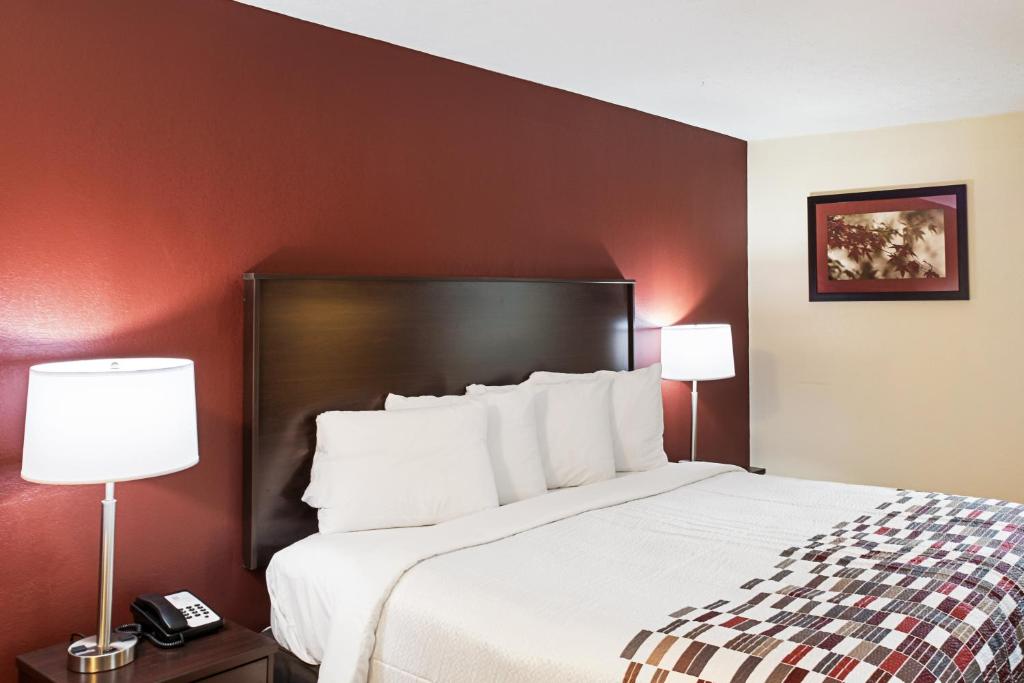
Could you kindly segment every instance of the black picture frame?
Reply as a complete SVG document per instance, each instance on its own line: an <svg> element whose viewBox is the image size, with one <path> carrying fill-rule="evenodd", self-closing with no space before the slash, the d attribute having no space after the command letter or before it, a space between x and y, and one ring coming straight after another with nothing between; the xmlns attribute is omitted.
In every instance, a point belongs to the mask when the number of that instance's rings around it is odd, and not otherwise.
<svg viewBox="0 0 1024 683"><path fill-rule="evenodd" d="M969 300L968 243L968 209L966 184L915 187L875 191L853 192L811 196L807 197L808 239L808 268L809 302L835 301L897 301L920 300ZM956 199L956 227L955 234L956 288L939 291L820 291L819 265L825 252L825 245L819 243L820 225L818 208L823 205L938 196L954 195ZM892 283L892 287L907 287L908 280L893 279L885 281ZM873 283L883 282L879 280L864 280Z"/></svg>

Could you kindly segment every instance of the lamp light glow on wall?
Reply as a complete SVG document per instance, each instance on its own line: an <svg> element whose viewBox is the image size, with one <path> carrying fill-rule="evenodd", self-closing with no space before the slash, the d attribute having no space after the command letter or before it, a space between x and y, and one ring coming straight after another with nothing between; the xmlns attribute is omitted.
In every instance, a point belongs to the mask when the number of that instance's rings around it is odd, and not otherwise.
<svg viewBox="0 0 1024 683"><path fill-rule="evenodd" d="M673 325L662 329L661 349L662 379L692 382L691 393L691 461L696 460L698 401L698 382L735 377L734 359L731 326L727 324Z"/></svg>
<svg viewBox="0 0 1024 683"><path fill-rule="evenodd" d="M97 634L71 643L68 649L68 667L74 671L92 673L116 668L134 660L135 636L111 631L115 516L114 483L169 474L195 465L198 461L194 368L191 360L160 358L130 358L60 362L30 367L21 477L29 481L48 484L105 484L105 496L102 502L99 607Z"/></svg>

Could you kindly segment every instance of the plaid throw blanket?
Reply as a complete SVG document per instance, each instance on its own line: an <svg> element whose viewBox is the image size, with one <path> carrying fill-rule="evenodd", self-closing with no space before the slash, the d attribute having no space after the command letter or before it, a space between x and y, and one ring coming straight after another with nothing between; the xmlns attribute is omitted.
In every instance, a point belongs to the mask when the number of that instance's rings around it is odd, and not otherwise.
<svg viewBox="0 0 1024 683"><path fill-rule="evenodd" d="M847 683L1024 681L1022 645L1024 634L1024 505L930 493L902 492L900 498L783 553L775 575L745 583L748 598L717 601L702 608L685 607L671 614L672 620L655 631L644 630L633 637L620 655L628 661L623 683L710 682L809 683L843 681Z"/></svg>

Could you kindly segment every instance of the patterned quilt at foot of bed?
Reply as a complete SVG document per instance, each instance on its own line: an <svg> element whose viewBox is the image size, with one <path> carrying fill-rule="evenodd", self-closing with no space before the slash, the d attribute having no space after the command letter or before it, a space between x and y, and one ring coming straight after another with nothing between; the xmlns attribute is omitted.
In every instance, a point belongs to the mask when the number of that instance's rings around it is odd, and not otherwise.
<svg viewBox="0 0 1024 683"><path fill-rule="evenodd" d="M785 551L773 577L748 581L736 598L719 600L703 608L684 607L670 614L672 621L654 631L644 630L635 635L620 655L628 662L624 683L755 682L785 683L914 681L923 683L1024 681L1021 644L1024 634L1024 506L1006 502L927 493L901 492L901 497L864 516L811 539L807 544Z"/></svg>

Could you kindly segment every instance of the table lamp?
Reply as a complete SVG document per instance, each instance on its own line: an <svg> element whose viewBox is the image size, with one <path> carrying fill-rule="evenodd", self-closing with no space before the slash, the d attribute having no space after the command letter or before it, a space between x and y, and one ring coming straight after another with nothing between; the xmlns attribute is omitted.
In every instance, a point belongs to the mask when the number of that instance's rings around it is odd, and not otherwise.
<svg viewBox="0 0 1024 683"><path fill-rule="evenodd" d="M68 669L91 674L116 668L134 661L136 637L112 631L111 622L116 502L113 483L163 475L189 468L198 462L194 368L191 360L160 358L131 358L61 362L37 365L30 368L21 477L29 481L49 484L105 484L105 496L102 502L98 634L72 642L68 649Z"/></svg>
<svg viewBox="0 0 1024 683"><path fill-rule="evenodd" d="M662 378L670 380L691 381L691 462L696 460L698 401L698 382L735 377L735 373L731 329L729 324L699 324L662 327L661 348Z"/></svg>

